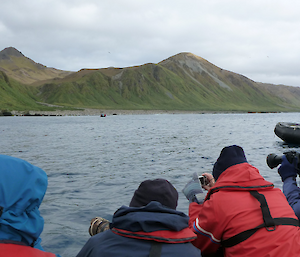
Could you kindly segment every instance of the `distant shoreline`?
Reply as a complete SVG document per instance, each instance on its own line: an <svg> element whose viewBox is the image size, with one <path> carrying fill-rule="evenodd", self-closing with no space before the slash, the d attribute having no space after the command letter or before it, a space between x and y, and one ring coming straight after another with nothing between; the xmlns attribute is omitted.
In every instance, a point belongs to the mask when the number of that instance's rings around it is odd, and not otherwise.
<svg viewBox="0 0 300 257"><path fill-rule="evenodd" d="M89 109L85 109L83 110L67 110L45 111L30 111L25 113L23 112L12 111L11 113L15 116L101 116L101 114L108 115L106 116L117 115L136 115L159 114L199 114L210 113L214 113L216 112L198 111L190 111L168 110L111 110Z"/></svg>
<svg viewBox="0 0 300 257"><path fill-rule="evenodd" d="M101 114L108 116L115 115L136 115L171 114L211 114L224 113L222 114L231 113L252 113L252 112L232 111L193 111L171 110L115 110L93 109L84 109L82 110L66 110L44 111L28 111L30 112L13 111L10 113L14 116L101 116ZM254 113L265 113L263 112L253 112Z"/></svg>

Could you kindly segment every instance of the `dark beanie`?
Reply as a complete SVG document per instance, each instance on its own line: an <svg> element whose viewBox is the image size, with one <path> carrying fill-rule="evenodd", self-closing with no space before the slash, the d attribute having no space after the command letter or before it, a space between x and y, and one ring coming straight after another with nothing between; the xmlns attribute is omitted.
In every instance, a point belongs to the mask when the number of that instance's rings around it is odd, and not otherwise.
<svg viewBox="0 0 300 257"><path fill-rule="evenodd" d="M218 178L222 173L224 171L228 168L234 165L247 162L243 149L239 146L233 145L232 146L224 147L221 152L219 157L214 165L213 171L212 174L215 180L219 179Z"/></svg>
<svg viewBox="0 0 300 257"><path fill-rule="evenodd" d="M139 207L146 206L149 202L153 201L157 201L161 203L163 205L172 209L176 209L177 205L178 197L178 192L170 182L164 179L155 179L153 180L147 180L143 181L135 192L133 196L129 206L132 207Z"/></svg>

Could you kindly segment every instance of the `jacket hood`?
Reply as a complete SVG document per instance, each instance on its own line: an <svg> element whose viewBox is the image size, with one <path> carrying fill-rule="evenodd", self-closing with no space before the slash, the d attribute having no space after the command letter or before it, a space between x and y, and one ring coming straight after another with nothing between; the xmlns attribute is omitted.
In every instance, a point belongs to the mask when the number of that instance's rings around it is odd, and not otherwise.
<svg viewBox="0 0 300 257"><path fill-rule="evenodd" d="M188 225L189 217L183 213L166 207L160 203L152 200L147 206L141 207L128 207L122 206L115 214L111 226L111 231L116 234L126 237L145 240L149 240L167 243L185 243L190 242L196 239L196 235Z"/></svg>
<svg viewBox="0 0 300 257"><path fill-rule="evenodd" d="M147 205L143 207L129 207L123 206L115 212L112 222L111 226L121 229L135 232L140 231L146 232L150 232L162 230L179 231L184 229L188 227L189 217L185 214L179 211L168 208L164 206L160 203L155 201L152 201Z"/></svg>
<svg viewBox="0 0 300 257"><path fill-rule="evenodd" d="M206 200L213 193L219 190L257 190L270 189L274 187L272 183L265 180L260 174L258 169L246 162L234 165L225 170L220 176L213 187L209 191L206 197Z"/></svg>
<svg viewBox="0 0 300 257"><path fill-rule="evenodd" d="M0 217L0 240L10 240L22 242L28 245L30 245L36 241L42 232L44 224L44 221L38 209L44 197L47 187L47 175L43 170L23 160L5 155L0 155L0 207L2 210L2 214Z"/></svg>

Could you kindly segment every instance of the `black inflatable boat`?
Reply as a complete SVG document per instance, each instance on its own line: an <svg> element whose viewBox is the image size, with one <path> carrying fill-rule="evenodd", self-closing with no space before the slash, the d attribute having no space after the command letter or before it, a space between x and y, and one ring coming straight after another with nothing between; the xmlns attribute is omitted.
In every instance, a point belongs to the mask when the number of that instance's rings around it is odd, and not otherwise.
<svg viewBox="0 0 300 257"><path fill-rule="evenodd" d="M274 131L277 136L287 143L294 144L300 144L300 124L296 123L280 122L278 122L275 127Z"/></svg>

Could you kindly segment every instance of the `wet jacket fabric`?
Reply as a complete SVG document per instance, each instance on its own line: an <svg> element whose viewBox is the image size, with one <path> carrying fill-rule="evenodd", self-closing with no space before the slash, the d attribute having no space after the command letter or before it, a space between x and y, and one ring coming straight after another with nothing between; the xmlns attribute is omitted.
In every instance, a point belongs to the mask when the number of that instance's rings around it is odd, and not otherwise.
<svg viewBox="0 0 300 257"><path fill-rule="evenodd" d="M115 213L109 230L98 234L90 238L76 257L98 257L107 256L111 257L120 256L130 256L148 257L151 247L154 242L161 244L161 257L170 256L187 256L191 257L196 256L201 256L199 249L193 246L190 242L196 238L195 234L188 226L188 216L183 213L163 206L159 202L153 201L144 207L129 207L123 206L119 209Z"/></svg>
<svg viewBox="0 0 300 257"><path fill-rule="evenodd" d="M3 240L16 242L25 245L23 249L35 248L44 251L40 244L41 240L39 236L43 232L44 221L39 211L39 207L42 201L46 191L48 182L46 173L41 169L21 159L4 155L0 155L0 253L9 247L11 247L11 249L21 247L17 244L9 245L3 243Z"/></svg>
<svg viewBox="0 0 300 257"><path fill-rule="evenodd" d="M203 204L191 203L189 209L190 221L190 225L198 235L193 244L201 250L204 256L207 254L214 253L219 249L222 241L232 237L239 233L257 226L264 223L259 201L251 195L249 191L255 190L259 193L264 195L273 218L283 217L297 219L292 209L289 205L280 189L274 188L273 184L267 181L261 176L256 168L247 163L242 163L230 167L221 174L216 183L209 191ZM300 248L299 227L287 225L277 225L274 231L269 231L265 228L261 228L246 240L236 245L223 249L224 256L270 256L299 256Z"/></svg>

